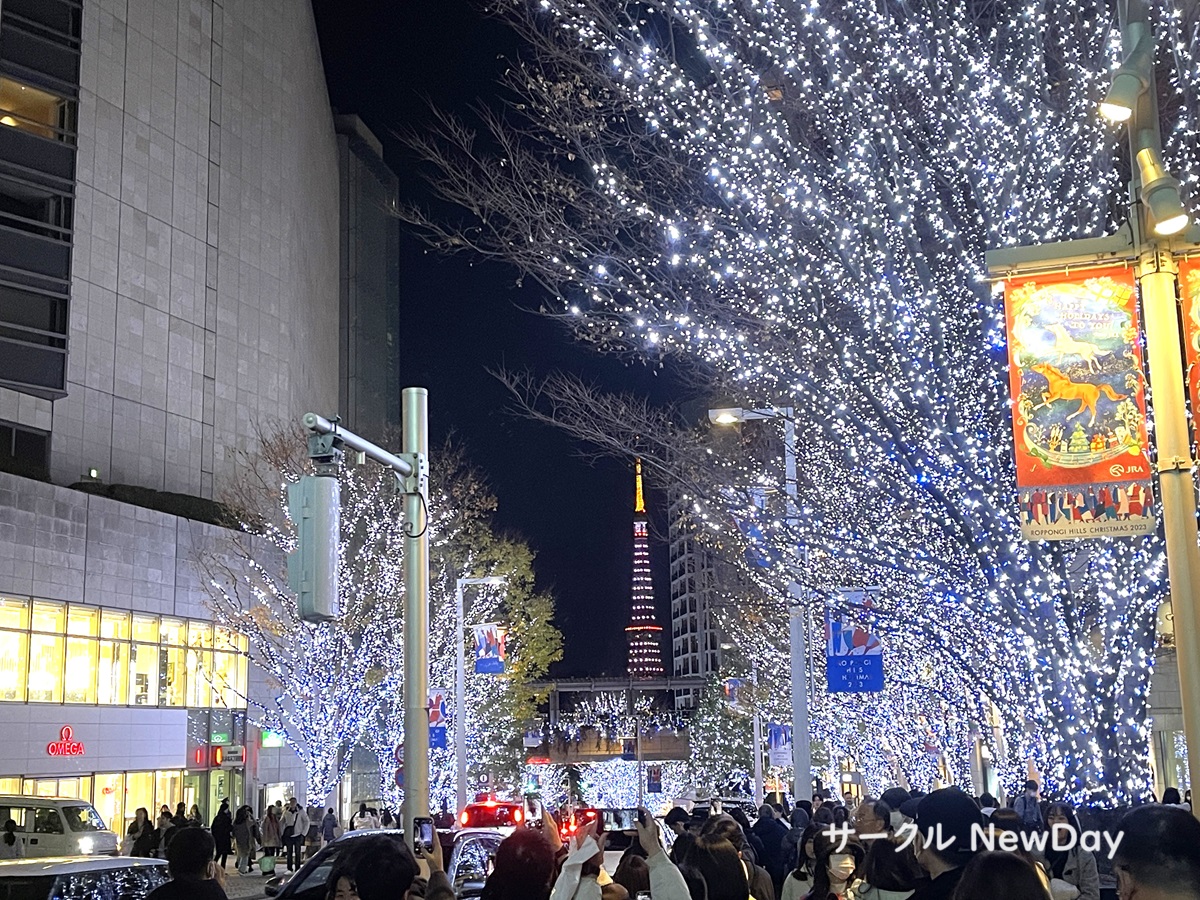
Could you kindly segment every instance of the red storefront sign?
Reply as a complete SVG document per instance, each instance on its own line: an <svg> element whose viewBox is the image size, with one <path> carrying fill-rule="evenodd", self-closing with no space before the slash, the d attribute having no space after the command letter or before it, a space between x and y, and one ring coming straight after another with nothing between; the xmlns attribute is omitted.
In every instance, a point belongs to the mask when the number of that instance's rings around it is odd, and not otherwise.
<svg viewBox="0 0 1200 900"><path fill-rule="evenodd" d="M72 757L85 755L85 748L82 742L73 739L73 729L67 725L61 727L59 740L48 743L46 752L53 757Z"/></svg>

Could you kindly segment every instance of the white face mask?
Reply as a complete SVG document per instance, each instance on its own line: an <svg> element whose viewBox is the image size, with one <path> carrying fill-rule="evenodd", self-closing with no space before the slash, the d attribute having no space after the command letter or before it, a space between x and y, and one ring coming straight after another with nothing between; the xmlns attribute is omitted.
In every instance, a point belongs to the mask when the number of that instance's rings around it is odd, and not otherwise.
<svg viewBox="0 0 1200 900"><path fill-rule="evenodd" d="M847 882L853 875L856 868L856 862L854 856L850 854L834 854L830 856L828 867L831 880L839 882Z"/></svg>

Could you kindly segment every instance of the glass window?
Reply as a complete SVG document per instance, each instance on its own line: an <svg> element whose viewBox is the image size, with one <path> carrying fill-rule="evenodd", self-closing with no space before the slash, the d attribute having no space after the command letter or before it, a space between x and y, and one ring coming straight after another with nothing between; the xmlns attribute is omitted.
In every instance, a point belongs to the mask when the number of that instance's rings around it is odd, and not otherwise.
<svg viewBox="0 0 1200 900"><path fill-rule="evenodd" d="M91 776L79 776L81 777L62 778L58 779L55 789L55 796L79 799L89 799L91 795L91 788L92 780Z"/></svg>
<svg viewBox="0 0 1200 900"><path fill-rule="evenodd" d="M167 805L173 810L178 802L184 799L183 792L183 778L180 771L159 771L154 773L153 795L154 801L158 806Z"/></svg>
<svg viewBox="0 0 1200 900"><path fill-rule="evenodd" d="M129 821L125 818L124 801L124 773L104 773L94 776L95 791L92 802L103 820L110 825L110 829L123 836ZM133 819L133 810L130 810L129 820Z"/></svg>
<svg viewBox="0 0 1200 900"><path fill-rule="evenodd" d="M246 654L249 652L249 641L247 635L239 633L237 636L238 640L238 647L241 653Z"/></svg>
<svg viewBox="0 0 1200 900"><path fill-rule="evenodd" d="M24 632L0 631L0 700L25 702L26 677L28 670L28 634Z"/></svg>
<svg viewBox="0 0 1200 900"><path fill-rule="evenodd" d="M6 795L8 796L19 795L21 791L21 781L20 777L4 777L0 779L0 795Z"/></svg>
<svg viewBox="0 0 1200 900"><path fill-rule="evenodd" d="M128 772L125 777L126 787L124 806L126 819L132 819L137 808L144 807L152 813L152 819L158 819L158 807L165 803L170 804L173 813L174 805L170 798L160 797L156 804L154 772Z"/></svg>
<svg viewBox="0 0 1200 900"><path fill-rule="evenodd" d="M0 78L0 125L17 128L52 140L57 138L62 108L69 102L52 94L7 78Z"/></svg>
<svg viewBox="0 0 1200 900"><path fill-rule="evenodd" d="M104 821L93 807L87 803L78 805L64 805L62 809L68 829L73 832L92 832L106 830Z"/></svg>
<svg viewBox="0 0 1200 900"><path fill-rule="evenodd" d="M160 639L162 643L181 646L185 644L185 624L183 620L164 617L161 621L160 632Z"/></svg>
<svg viewBox="0 0 1200 900"><path fill-rule="evenodd" d="M154 706L157 700L158 672L158 646L154 644L131 644L131 653L129 696L129 705Z"/></svg>
<svg viewBox="0 0 1200 900"><path fill-rule="evenodd" d="M236 651L238 648L237 634L228 629L218 625L214 630L214 647L218 650Z"/></svg>
<svg viewBox="0 0 1200 900"><path fill-rule="evenodd" d="M68 609L67 626L67 635L96 636L98 632L99 614L99 608L71 604Z"/></svg>
<svg viewBox="0 0 1200 900"><path fill-rule="evenodd" d="M28 697L30 702L62 703L63 683L64 639L60 636L33 634L30 639L28 690Z"/></svg>
<svg viewBox="0 0 1200 900"><path fill-rule="evenodd" d="M238 684L237 673L239 657L231 653L213 652L213 706L219 705L231 709L241 708L244 704L238 694Z"/></svg>
<svg viewBox="0 0 1200 900"><path fill-rule="evenodd" d="M186 657L188 652L184 647L162 646L159 655L159 705L180 707L185 706L187 701L186 688Z"/></svg>
<svg viewBox="0 0 1200 900"><path fill-rule="evenodd" d="M23 599L4 597L0 597L0 627L15 629L26 629L28 625L29 603Z"/></svg>
<svg viewBox="0 0 1200 900"><path fill-rule="evenodd" d="M65 608L63 604L44 601L34 601L32 611L32 630L60 635L64 633L65 619Z"/></svg>
<svg viewBox="0 0 1200 900"><path fill-rule="evenodd" d="M98 702L103 705L124 705L129 702L127 688L130 669L130 645L124 642L103 640L99 642Z"/></svg>
<svg viewBox="0 0 1200 900"><path fill-rule="evenodd" d="M132 636L133 640L152 643L157 643L159 638L159 631L158 618L153 616L146 616L134 615L132 621Z"/></svg>
<svg viewBox="0 0 1200 900"><path fill-rule="evenodd" d="M130 635L130 614L125 612L102 610L100 637L119 639L128 639Z"/></svg>
<svg viewBox="0 0 1200 900"><path fill-rule="evenodd" d="M211 706L211 699L210 680L212 669L212 651L188 649L187 654L187 664L188 706L201 708Z"/></svg>
<svg viewBox="0 0 1200 900"><path fill-rule="evenodd" d="M42 834L64 834L62 819L56 809L39 807L26 810L26 822L32 821L33 826L32 832Z"/></svg>
<svg viewBox="0 0 1200 900"><path fill-rule="evenodd" d="M66 642L65 703L95 703L97 698L98 676L98 643L95 639L70 637Z"/></svg>
<svg viewBox="0 0 1200 900"><path fill-rule="evenodd" d="M213 627L211 623L195 621L188 621L188 645L194 647L212 648L213 644Z"/></svg>

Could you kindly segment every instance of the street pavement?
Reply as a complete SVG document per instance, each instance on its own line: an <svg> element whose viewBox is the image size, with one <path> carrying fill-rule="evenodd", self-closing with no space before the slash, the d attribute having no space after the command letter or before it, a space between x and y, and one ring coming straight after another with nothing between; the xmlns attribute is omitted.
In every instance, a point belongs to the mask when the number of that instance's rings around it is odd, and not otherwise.
<svg viewBox="0 0 1200 900"><path fill-rule="evenodd" d="M225 883L225 893L230 900L250 900L250 898L265 898L264 885L268 879L257 872L251 875L239 875L231 866L227 872Z"/></svg>

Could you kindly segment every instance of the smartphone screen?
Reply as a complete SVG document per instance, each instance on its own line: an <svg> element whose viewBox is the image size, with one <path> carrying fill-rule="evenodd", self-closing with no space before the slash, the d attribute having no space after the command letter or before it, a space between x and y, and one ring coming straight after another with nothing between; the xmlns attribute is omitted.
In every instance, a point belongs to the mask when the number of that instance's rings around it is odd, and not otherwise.
<svg viewBox="0 0 1200 900"><path fill-rule="evenodd" d="M433 843L435 836L433 820L427 817L419 817L414 820L414 849L421 849L425 852L431 852L433 848Z"/></svg>

